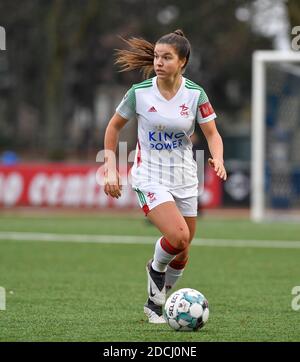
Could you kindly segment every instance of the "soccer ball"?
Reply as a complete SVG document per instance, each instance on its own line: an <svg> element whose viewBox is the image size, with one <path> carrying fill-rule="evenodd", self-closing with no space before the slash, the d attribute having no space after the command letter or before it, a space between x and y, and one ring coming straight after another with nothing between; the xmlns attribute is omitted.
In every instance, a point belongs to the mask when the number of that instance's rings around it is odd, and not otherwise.
<svg viewBox="0 0 300 362"><path fill-rule="evenodd" d="M170 327L176 330L181 331L195 331L203 327L208 320L209 314L208 302L204 295L198 291L190 288L184 288L178 290L169 296L165 304L164 309L164 315Z"/></svg>

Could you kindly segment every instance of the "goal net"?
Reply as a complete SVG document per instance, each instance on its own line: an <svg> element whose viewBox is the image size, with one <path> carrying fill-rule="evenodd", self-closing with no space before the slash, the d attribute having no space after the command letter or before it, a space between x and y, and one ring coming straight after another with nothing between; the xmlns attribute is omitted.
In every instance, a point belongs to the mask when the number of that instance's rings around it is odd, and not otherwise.
<svg viewBox="0 0 300 362"><path fill-rule="evenodd" d="M252 107L251 166L251 218L255 221L261 221L273 219L300 220L300 52L258 51L253 54Z"/></svg>

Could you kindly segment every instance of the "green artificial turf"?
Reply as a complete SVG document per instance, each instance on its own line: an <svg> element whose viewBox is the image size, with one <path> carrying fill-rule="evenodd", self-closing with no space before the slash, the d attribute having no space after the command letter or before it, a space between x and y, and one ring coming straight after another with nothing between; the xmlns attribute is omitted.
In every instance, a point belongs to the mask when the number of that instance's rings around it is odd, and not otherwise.
<svg viewBox="0 0 300 362"><path fill-rule="evenodd" d="M143 312L143 305L147 297L145 264L154 252L152 245L79 243L0 240L0 286L6 290L6 310L0 310L0 341L211 341L300 341L300 312L290 308L294 296L290 293L293 287L300 284L300 249L274 248L192 246L189 263L182 278L174 289L189 287L200 290L209 300L210 316L204 328L197 332L175 332L166 325L152 325L147 322ZM99 216L51 216L29 217L17 215L0 217L0 231L36 232L80 234L153 236L153 244L158 234L155 228L142 217L135 217L115 215ZM300 240L300 226L296 224L253 224L247 221L236 220L218 221L199 219L197 237L223 239L278 240Z"/></svg>

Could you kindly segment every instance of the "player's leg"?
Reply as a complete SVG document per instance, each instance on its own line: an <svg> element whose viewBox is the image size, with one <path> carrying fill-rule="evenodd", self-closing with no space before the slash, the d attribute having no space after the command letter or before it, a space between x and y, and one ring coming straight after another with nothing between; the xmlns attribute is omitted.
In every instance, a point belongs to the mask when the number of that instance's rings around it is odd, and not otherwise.
<svg viewBox="0 0 300 362"><path fill-rule="evenodd" d="M162 316L162 305L164 304L166 296L165 281L165 274L168 264L175 258L177 254L181 253L184 249L188 247L189 241L189 229L183 217L180 213L174 201L169 201L158 205L149 212L148 215L149 220L159 229L163 236L157 240L155 247L153 260L149 261L146 268L148 276L148 300L145 305L144 310L148 317L150 322L157 323L162 323L164 322L163 318L158 319L157 316Z"/></svg>
<svg viewBox="0 0 300 362"><path fill-rule="evenodd" d="M163 236L159 240L156 244L153 265L154 270L161 272L165 272L168 264L179 254L181 254L189 245L190 237L190 233L188 225L176 206L175 202L166 202L157 206L148 213L148 218L160 231Z"/></svg>
<svg viewBox="0 0 300 362"><path fill-rule="evenodd" d="M189 246L176 256L168 265L165 277L166 292L170 291L174 286L178 280L183 274L186 265L188 261L190 244L195 234L197 218L195 217L184 217L186 223L189 229L190 236L189 241Z"/></svg>

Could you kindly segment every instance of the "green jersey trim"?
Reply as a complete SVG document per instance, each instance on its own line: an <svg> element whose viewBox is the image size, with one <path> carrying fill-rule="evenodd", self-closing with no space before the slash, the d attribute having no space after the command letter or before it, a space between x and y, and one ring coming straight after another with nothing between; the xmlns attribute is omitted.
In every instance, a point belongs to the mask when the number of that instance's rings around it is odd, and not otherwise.
<svg viewBox="0 0 300 362"><path fill-rule="evenodd" d="M133 111L136 107L136 102L135 89L133 87L127 92L127 96L126 94L128 104Z"/></svg>
<svg viewBox="0 0 300 362"><path fill-rule="evenodd" d="M147 202L143 193L137 188L133 189L136 191L140 201L141 205L143 206L147 204Z"/></svg>
<svg viewBox="0 0 300 362"><path fill-rule="evenodd" d="M135 84L131 87L135 90L138 89L151 87L153 86L152 82L152 78L150 79L149 79L137 84Z"/></svg>
<svg viewBox="0 0 300 362"><path fill-rule="evenodd" d="M195 83L187 79L186 80L185 87L189 89L193 89L202 91L204 89Z"/></svg>
<svg viewBox="0 0 300 362"><path fill-rule="evenodd" d="M209 101L209 100L203 88L195 83L188 79L186 79L186 85L185 83L186 88L195 90L199 90L200 92L199 98L198 101L198 106L205 103Z"/></svg>

